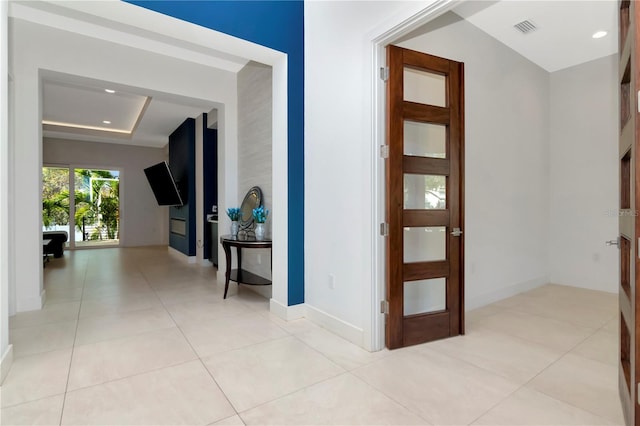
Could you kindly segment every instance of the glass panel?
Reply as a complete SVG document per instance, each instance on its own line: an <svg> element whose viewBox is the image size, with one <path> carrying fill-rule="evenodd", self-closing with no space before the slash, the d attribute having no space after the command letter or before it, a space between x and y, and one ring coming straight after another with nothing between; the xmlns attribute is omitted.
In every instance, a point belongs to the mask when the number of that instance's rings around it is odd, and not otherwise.
<svg viewBox="0 0 640 426"><path fill-rule="evenodd" d="M630 67L630 62L627 62L624 75L620 84L620 129L623 130L625 126L631 117L631 108L630 97L634 95L630 92L630 76L631 72Z"/></svg>
<svg viewBox="0 0 640 426"><path fill-rule="evenodd" d="M407 282L404 283L404 316L446 310L446 278L437 278L433 279Z"/></svg>
<svg viewBox="0 0 640 426"><path fill-rule="evenodd" d="M446 209L446 176L432 175L426 175L404 174L404 209Z"/></svg>
<svg viewBox="0 0 640 426"><path fill-rule="evenodd" d="M410 121L404 121L404 155L438 158L446 158L446 126L439 124L425 123Z"/></svg>
<svg viewBox="0 0 640 426"><path fill-rule="evenodd" d="M404 228L404 263L444 260L446 259L446 227L416 227L408 228Z"/></svg>
<svg viewBox="0 0 640 426"><path fill-rule="evenodd" d="M631 279L630 268L632 260L631 249L631 244L630 240L623 236L620 236L619 242L620 246L620 276L621 286L629 299L631 296L630 285Z"/></svg>
<svg viewBox="0 0 640 426"><path fill-rule="evenodd" d="M626 321L621 312L620 319L620 354L621 362L625 379L627 386L627 388L630 392L630 377L630 366L631 362L630 357L631 342L629 330L626 324Z"/></svg>
<svg viewBox="0 0 640 426"><path fill-rule="evenodd" d="M76 247L107 245L117 245L119 241L119 171L109 170L74 169L75 194L75 218L76 230L75 235Z"/></svg>
<svg viewBox="0 0 640 426"><path fill-rule="evenodd" d="M42 172L42 196L43 206L42 215L43 231L64 231L70 234L69 201L69 168L43 167Z"/></svg>
<svg viewBox="0 0 640 426"><path fill-rule="evenodd" d="M631 153L629 150L624 156L621 161L620 170L621 174L620 193L620 209L631 209L631 185L632 187L631 178L631 167L630 163L631 157Z"/></svg>
<svg viewBox="0 0 640 426"><path fill-rule="evenodd" d="M404 100L418 103L431 105L435 106L446 107L446 76L408 67L405 67L403 75L404 77Z"/></svg>

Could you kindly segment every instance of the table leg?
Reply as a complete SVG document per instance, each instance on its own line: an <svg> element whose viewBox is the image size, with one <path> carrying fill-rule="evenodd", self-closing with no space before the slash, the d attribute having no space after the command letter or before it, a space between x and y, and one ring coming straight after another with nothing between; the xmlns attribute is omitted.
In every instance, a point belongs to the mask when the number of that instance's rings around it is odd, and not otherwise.
<svg viewBox="0 0 640 426"><path fill-rule="evenodd" d="M222 298L226 299L229 285L231 268L232 267L231 262L231 257L230 246L222 241L222 245L225 253L226 262L225 285L224 297Z"/></svg>

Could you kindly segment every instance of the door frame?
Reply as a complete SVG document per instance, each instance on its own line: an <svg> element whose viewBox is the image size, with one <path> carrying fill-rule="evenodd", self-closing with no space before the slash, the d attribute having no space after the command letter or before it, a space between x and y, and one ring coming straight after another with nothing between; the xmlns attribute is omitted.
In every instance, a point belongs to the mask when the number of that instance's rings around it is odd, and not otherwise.
<svg viewBox="0 0 640 426"><path fill-rule="evenodd" d="M386 144L386 90L385 83L381 78L380 69L386 67L386 46L395 42L408 33L422 26L453 8L458 2L454 0L436 0L413 16L391 27L381 28L376 32L377 36L372 38L371 45L372 65L371 69L372 99L372 138L373 146L371 152L372 187L371 202L371 248L372 282L369 297L365 297L364 311L368 318L364 318L364 338L369 350L376 351L385 348L385 315L381 311L381 304L386 298L386 242L385 237L380 235L380 224L385 222L385 202L386 198L385 181L385 161L380 155L380 147Z"/></svg>

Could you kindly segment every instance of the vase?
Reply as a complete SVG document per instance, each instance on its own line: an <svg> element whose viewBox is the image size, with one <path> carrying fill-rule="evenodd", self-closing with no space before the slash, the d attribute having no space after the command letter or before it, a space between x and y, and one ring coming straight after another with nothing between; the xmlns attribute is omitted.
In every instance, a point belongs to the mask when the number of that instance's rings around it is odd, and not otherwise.
<svg viewBox="0 0 640 426"><path fill-rule="evenodd" d="M239 227L238 222L239 221L232 221L231 224L231 233L232 237L237 237Z"/></svg>
<svg viewBox="0 0 640 426"><path fill-rule="evenodd" d="M257 223L255 229L255 237L257 241L261 241L265 239L265 224L263 223Z"/></svg>

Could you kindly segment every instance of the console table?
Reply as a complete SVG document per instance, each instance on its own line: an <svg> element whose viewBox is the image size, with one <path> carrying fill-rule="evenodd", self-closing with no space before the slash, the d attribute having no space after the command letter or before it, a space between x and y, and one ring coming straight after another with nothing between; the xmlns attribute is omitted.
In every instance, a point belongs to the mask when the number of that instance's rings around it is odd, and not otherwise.
<svg viewBox="0 0 640 426"><path fill-rule="evenodd" d="M234 281L239 284L256 285L272 285L271 280L265 278L250 272L246 270L242 269L242 262L241 249L272 248L272 241L269 239L259 241L252 237L240 238L229 235L222 235L220 240L225 253L226 261L225 286L224 299L226 299L229 285L229 281ZM237 259L237 269L231 269L232 266L231 247L236 247Z"/></svg>

